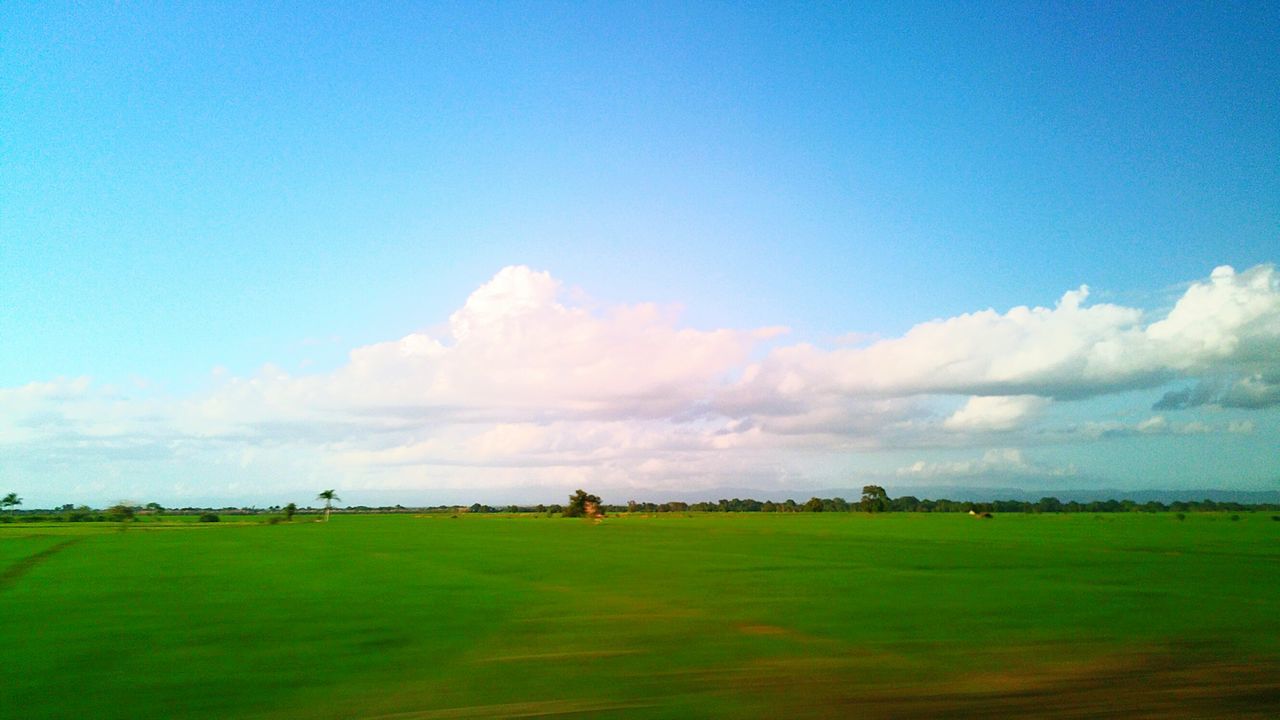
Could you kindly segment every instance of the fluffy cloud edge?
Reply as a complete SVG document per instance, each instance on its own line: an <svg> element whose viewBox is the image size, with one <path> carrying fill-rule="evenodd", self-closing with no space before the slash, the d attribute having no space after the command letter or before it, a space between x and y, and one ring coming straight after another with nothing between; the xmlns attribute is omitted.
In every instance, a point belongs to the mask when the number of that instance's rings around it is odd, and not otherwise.
<svg viewBox="0 0 1280 720"><path fill-rule="evenodd" d="M469 296L439 335L422 332L353 349L347 363L333 372L294 376L269 366L253 377L221 376L210 392L181 397L102 386L80 377L0 389L0 450L61 463L164 459L243 466L271 460L283 467L411 477L411 468L450 467L491 471L507 480L522 470L532 483L557 472L571 478L594 472L619 484L629 478L660 485L662 476L702 482L764 465L781 478L795 466L790 457L876 452L893 447L970 448L997 434L1005 444L1082 443L1123 436L1252 434L1257 424L1239 418L1213 423L1174 420L1171 413L1202 406L1247 412L1273 408L1280 389L1280 281L1272 265L1241 271L1218 267L1207 280L1192 283L1164 317L1112 304L1087 305L1087 287L1065 293L1054 307L989 310L918 324L902 336L825 349L809 344L776 345L757 363L748 359L786 332L776 327L701 330L682 327L675 312L645 303L593 310L564 300L561 284L548 273L521 266L507 267ZM1157 401L1158 415L1130 421L1089 421L1066 427L1037 428L1062 401L1153 387L1181 378L1194 383ZM1021 455L997 454L948 466L923 460L912 476L955 474L980 468L993 473L1045 474ZM964 398L962 406L940 413L936 399Z"/></svg>

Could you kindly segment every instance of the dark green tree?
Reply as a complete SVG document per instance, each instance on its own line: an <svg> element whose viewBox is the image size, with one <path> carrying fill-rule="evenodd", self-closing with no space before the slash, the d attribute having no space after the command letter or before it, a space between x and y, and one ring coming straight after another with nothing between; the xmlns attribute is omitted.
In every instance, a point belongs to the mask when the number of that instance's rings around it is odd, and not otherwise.
<svg viewBox="0 0 1280 720"><path fill-rule="evenodd" d="M859 505L862 510L866 512L882 512L890 509L890 500L884 488L877 485L867 485L862 488L862 494Z"/></svg>
<svg viewBox="0 0 1280 720"><path fill-rule="evenodd" d="M283 507L283 512L285 516L285 520L291 522L298 509L295 503L291 502Z"/></svg>
<svg viewBox="0 0 1280 720"><path fill-rule="evenodd" d="M922 504L920 500L914 496L907 495L895 498L891 502L891 509L895 511L916 511L920 509Z"/></svg>
<svg viewBox="0 0 1280 720"><path fill-rule="evenodd" d="M1061 501L1058 498L1050 496L1051 497L1043 497L1036 503L1035 508L1036 512L1049 513L1055 513L1062 512L1063 508Z"/></svg>
<svg viewBox="0 0 1280 720"><path fill-rule="evenodd" d="M0 499L0 506L12 513L17 506L22 504L22 499L14 492L10 492L2 499Z"/></svg>
<svg viewBox="0 0 1280 720"><path fill-rule="evenodd" d="M588 504L591 504L599 508L601 500L598 496L587 493L579 488L574 494L569 497L569 503L563 512L564 517L584 517L588 515Z"/></svg>

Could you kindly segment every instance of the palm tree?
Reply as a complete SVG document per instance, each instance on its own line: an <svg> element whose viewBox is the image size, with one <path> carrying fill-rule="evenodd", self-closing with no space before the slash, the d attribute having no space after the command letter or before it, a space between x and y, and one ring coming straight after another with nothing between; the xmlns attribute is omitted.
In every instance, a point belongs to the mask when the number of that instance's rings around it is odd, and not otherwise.
<svg viewBox="0 0 1280 720"><path fill-rule="evenodd" d="M14 507L22 504L22 500L16 493L11 492L2 499L0 499L0 505L12 512Z"/></svg>
<svg viewBox="0 0 1280 720"><path fill-rule="evenodd" d="M341 498L337 497L334 489L329 489L323 491L318 494L317 499L321 499L325 501L325 521L328 522L331 508L331 503L334 501L341 501Z"/></svg>

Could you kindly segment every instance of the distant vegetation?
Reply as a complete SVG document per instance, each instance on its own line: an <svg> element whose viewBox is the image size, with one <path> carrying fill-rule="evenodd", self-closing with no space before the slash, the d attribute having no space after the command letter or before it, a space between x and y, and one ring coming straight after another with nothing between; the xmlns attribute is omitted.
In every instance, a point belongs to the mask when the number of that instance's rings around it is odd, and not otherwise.
<svg viewBox="0 0 1280 720"><path fill-rule="evenodd" d="M599 505L605 513L742 512L789 513L818 512L857 512L878 513L885 512L1068 513L1240 511L1280 510L1280 504L1272 503L1249 504L1236 502L1217 502L1207 499L1166 503L1155 501L1140 503L1130 500L1112 500L1084 502L1064 502L1055 497L1045 497L1035 502L1016 500L1002 500L979 502L942 499L922 499L908 495L890 499L884 488L874 485L864 486L861 499L850 501L840 497L826 498L813 497L802 503L790 498L781 502L734 498L708 502L669 502L661 503L630 501L625 505ZM547 513L573 515L556 505L517 506L495 507L477 503L464 510L474 513ZM452 506L427 510L453 510Z"/></svg>
<svg viewBox="0 0 1280 720"><path fill-rule="evenodd" d="M145 520L150 517L195 515L203 522L217 522L218 515L241 516L270 515L288 523L296 515L365 514L424 513L519 514L576 517L629 513L845 513L849 512L882 513L906 512L917 513L1076 513L1173 512L1184 516L1188 512L1243 512L1280 510L1279 503L1240 503L1206 499L1167 502L1151 501L1141 503L1131 500L1062 501L1055 497L1045 497L1033 502L1024 500L966 501L946 499L922 499L909 495L891 498L881 486L867 485L858 500L812 497L802 503L792 499L780 501L733 498L691 503L675 501L662 503L630 501L625 504L604 504L598 496L579 490L569 497L568 505L552 504L491 506L479 503L468 506L448 505L409 507L401 505L332 507L332 502L340 500L332 489L321 492L316 499L326 500L323 508L299 508L295 503L264 508L223 507L219 508L197 507L165 508L155 502L139 505L122 502L105 509L94 509L84 505L66 504L54 509L17 510L22 500L13 492L1 501L7 511L0 515L0 522L117 522Z"/></svg>

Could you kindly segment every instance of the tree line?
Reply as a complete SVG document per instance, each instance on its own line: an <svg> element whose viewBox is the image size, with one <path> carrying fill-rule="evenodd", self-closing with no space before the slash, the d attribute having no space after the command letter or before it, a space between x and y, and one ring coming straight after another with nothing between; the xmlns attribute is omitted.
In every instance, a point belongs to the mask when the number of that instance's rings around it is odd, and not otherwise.
<svg viewBox="0 0 1280 720"><path fill-rule="evenodd" d="M205 522L216 522L219 515L283 515L282 520L291 520L295 514L323 514L326 520L331 512L362 514L423 513L519 514L541 514L549 516L583 517L625 513L677 513L698 512L769 513L862 512L1011 513L1230 512L1280 510L1280 504L1216 501L1209 499L1165 502L1123 500L1063 501L1055 497L1044 497L1036 501L1016 500L968 501L945 499L922 499L909 495L891 498L882 486L863 486L861 497L855 500L813 497L803 502L790 499L780 501L733 498L689 503L678 501L658 503L631 500L624 504L604 504L599 497L580 490L570 496L567 504L507 505L497 506L475 503L469 506L447 505L408 507L401 505L375 507L356 505L339 510L331 504L340 500L332 489L323 491L316 498L325 501L323 509L300 508L292 502L284 506L207 508L201 507L167 508L153 502L143 505L120 503L104 509L68 504L49 510L16 510L23 500L13 492L0 499L0 522L116 522L133 520L146 515L197 515Z"/></svg>
<svg viewBox="0 0 1280 720"><path fill-rule="evenodd" d="M1044 497L1034 502L1021 500L968 501L945 499L922 499L909 495L891 498L882 486L870 485L863 487L861 498L849 501L841 497L822 498L814 497L802 502L791 499L780 501L733 498L715 501L662 503L630 501L624 505L599 504L604 513L745 512L856 512L879 513L888 512L1067 513L1172 512L1280 510L1280 503L1259 503L1219 502L1208 499L1169 502L1152 501L1141 503L1131 500L1062 501L1055 497ZM555 504L493 506L476 503L464 510L473 513L539 513L574 516L581 513L575 507L581 508L583 490L579 490L568 507ZM600 498L589 495L596 503Z"/></svg>

